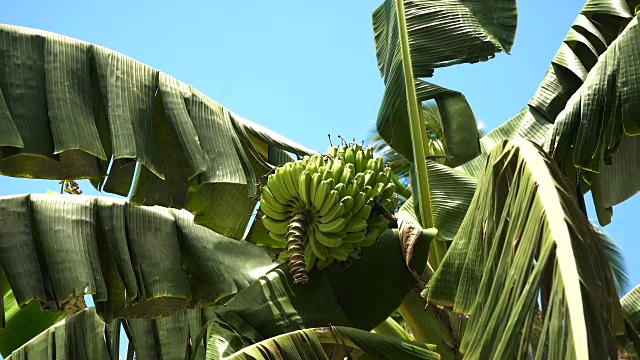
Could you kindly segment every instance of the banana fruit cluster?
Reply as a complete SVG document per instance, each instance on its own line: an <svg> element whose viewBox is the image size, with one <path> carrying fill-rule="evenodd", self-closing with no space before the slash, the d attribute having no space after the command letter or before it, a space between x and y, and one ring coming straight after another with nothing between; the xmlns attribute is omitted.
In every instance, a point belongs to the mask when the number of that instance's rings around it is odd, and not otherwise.
<svg viewBox="0 0 640 360"><path fill-rule="evenodd" d="M302 159L278 168L268 177L266 185L262 188L260 205L263 216L262 221L270 236L289 251L289 263L295 281L296 277L293 267L297 267L301 283L306 282L306 273L315 266L321 270L335 261L345 261L349 258L359 258L360 249L374 244L379 236L388 228L388 222L380 208L394 213L398 202L389 168L383 165L382 157L374 158L372 148L363 149L360 145L344 146L330 147L325 155L306 156ZM306 271L300 271L303 264Z"/></svg>

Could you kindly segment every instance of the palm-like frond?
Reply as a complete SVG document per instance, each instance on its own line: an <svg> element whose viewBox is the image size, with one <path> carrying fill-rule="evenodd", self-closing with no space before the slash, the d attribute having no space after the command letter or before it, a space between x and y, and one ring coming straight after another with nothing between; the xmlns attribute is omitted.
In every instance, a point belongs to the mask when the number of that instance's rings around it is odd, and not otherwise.
<svg viewBox="0 0 640 360"><path fill-rule="evenodd" d="M270 168L268 156L286 151L302 154L314 152L242 118L217 104L193 88L159 71L116 52L95 45L50 33L13 26L0 25L0 174L19 177L32 177L52 179L90 179L95 186L109 192L131 197L135 204L168 206L187 209L196 215L195 221L227 236L241 239L256 202L248 197L256 192L255 183ZM224 203L225 207L209 206L214 202Z"/></svg>
<svg viewBox="0 0 640 360"><path fill-rule="evenodd" d="M606 358L616 353L614 338L622 332L620 310L608 261L597 235L578 206L574 189L542 150L525 140L504 141L492 151L466 216L448 252L425 290L428 300L469 316L459 350L471 358L504 358L511 355L532 353L538 356L563 359ZM540 326L535 326L535 313L541 308ZM542 332L534 335L534 328Z"/></svg>

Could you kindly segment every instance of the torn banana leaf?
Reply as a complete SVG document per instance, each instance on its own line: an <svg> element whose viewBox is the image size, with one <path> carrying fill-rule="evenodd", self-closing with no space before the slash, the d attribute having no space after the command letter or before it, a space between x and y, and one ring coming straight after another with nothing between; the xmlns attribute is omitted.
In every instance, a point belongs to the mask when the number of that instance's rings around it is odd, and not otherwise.
<svg viewBox="0 0 640 360"><path fill-rule="evenodd" d="M282 137L229 111L193 88L155 69L109 49L48 32L0 24L0 174L17 177L56 179L88 179L99 189L131 198L135 204L185 208L195 214L195 221L229 237L240 239L243 235L257 201L249 197L256 193L255 183L272 167L267 162L270 152L285 151L303 155L315 152ZM214 202L225 203L224 207L209 205Z"/></svg>
<svg viewBox="0 0 640 360"><path fill-rule="evenodd" d="M598 236L577 204L574 188L542 150L529 141L521 139L503 142L492 151L468 211L446 255L424 291L428 301L468 317L459 350L465 357L482 359L529 355L557 359L602 359L616 355L616 336L624 333L622 315L609 264Z"/></svg>

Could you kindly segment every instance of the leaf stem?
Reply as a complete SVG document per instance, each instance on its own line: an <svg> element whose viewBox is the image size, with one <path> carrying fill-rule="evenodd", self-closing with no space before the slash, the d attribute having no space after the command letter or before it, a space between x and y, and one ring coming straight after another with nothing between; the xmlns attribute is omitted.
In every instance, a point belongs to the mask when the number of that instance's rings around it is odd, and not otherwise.
<svg viewBox="0 0 640 360"><path fill-rule="evenodd" d="M425 228L433 228L433 220L431 209L430 191L425 156L423 137L423 128L420 115L415 86L410 53L408 32L405 17L404 0L396 0L396 8L402 54L402 60L409 113L411 141L412 145L414 165L416 168L416 177L418 188L417 198L420 205L420 215L421 225Z"/></svg>

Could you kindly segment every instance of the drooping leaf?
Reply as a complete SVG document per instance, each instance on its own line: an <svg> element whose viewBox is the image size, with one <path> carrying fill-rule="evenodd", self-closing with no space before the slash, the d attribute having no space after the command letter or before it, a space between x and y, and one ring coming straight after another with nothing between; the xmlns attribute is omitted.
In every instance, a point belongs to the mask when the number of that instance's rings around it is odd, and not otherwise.
<svg viewBox="0 0 640 360"><path fill-rule="evenodd" d="M442 116L442 123L447 146L446 152L449 156L449 164L453 166L462 164L478 155L478 136L475 118L468 103L462 94L416 79L431 76L435 68L462 63L470 63L487 60L502 51L508 52L512 46L516 28L517 14L515 1L509 0L479 1L404 1L406 19L412 64L418 101L435 100ZM410 161L414 161L409 133L407 102L400 43L400 32L396 10L396 0L387 0L372 14L378 64L386 87L377 123L377 130L389 145Z"/></svg>
<svg viewBox="0 0 640 360"><path fill-rule="evenodd" d="M390 230L378 240L376 244L363 250L362 258L350 264L334 263L325 270L312 272L308 283L302 286L293 284L286 264L281 265L238 293L224 305L192 310L181 310L170 316L155 320L139 319L122 321L130 336L131 348L139 359L180 358L188 355L198 359L226 356L260 341L292 331L311 327L330 326L347 326L370 330L386 318L397 308L404 297L417 283L408 270L401 252L397 232ZM86 336L91 333L98 333L118 322L107 325L102 322L92 308L79 312L30 341L20 350L12 355L12 359L52 345L86 349L85 358L103 358L105 348L110 348L105 336ZM374 340L368 336L356 334L348 336L352 342L372 353L390 353L397 350L400 343L410 353L423 353L425 346L379 336ZM426 244L419 240L411 264L420 273L426 264ZM60 335L60 328L69 329L69 326L83 326L82 331L74 329ZM210 321L206 339L200 330ZM59 356L58 360L74 358ZM375 296L376 301L368 301ZM208 348L205 355L205 343Z"/></svg>
<svg viewBox="0 0 640 360"><path fill-rule="evenodd" d="M503 358L532 351L537 356L566 359L605 358L615 353L615 337L623 332L620 309L608 261L598 237L578 205L575 190L542 150L526 140L503 141L492 151L466 216L449 250L424 291L429 302L452 308L455 312L469 316L459 350L470 358ZM542 312L540 327L535 326L535 315L539 308ZM539 336L533 334L536 328L542 332Z"/></svg>
<svg viewBox="0 0 640 360"><path fill-rule="evenodd" d="M593 70L597 70L596 64L600 62L599 58L619 35L630 21L632 16L625 1L606 1L588 0L571 27L542 82L526 108L516 116L480 139L482 154L459 168L475 177L482 173L487 156L496 144L504 139L525 138L542 145L545 141L553 148L558 141L574 143L577 128L571 131L567 130L562 138L549 134L550 129L558 116L567 106L568 101L580 88ZM633 154L637 153L627 141L624 161L616 160L622 165L614 169L603 164L603 173L608 172L607 176L602 176L601 182L607 181L606 191L617 191L627 197L634 187L636 177L632 172L636 170ZM590 145L597 146L598 142L590 141ZM615 97L607 100L607 102L615 101ZM613 179L620 184L611 183ZM609 105L602 102L600 106Z"/></svg>
<svg viewBox="0 0 640 360"><path fill-rule="evenodd" d="M62 309L67 302L89 293L93 295L98 313L106 319L117 317L157 317L171 314L183 307L214 303L231 295L247 286L273 266L270 257L264 249L243 241L233 240L193 223L193 216L187 212L155 207L138 207L117 199L71 195L24 195L0 198L0 217L7 226L0 227L0 262L20 307L34 300L54 309Z"/></svg>
<svg viewBox="0 0 640 360"><path fill-rule="evenodd" d="M340 326L332 326L332 327L316 328L295 331L265 340L241 350L224 358L230 360L253 359L258 360L265 359L329 359L326 348L327 344L335 344L343 351L341 356L346 357L355 349L359 349L365 354L377 359L401 360L420 359L440 359L439 355L435 351L435 346L400 339L384 335L374 334L358 329ZM219 357L210 356L206 359L219 360ZM218 345L211 340L210 346L214 347Z"/></svg>
<svg viewBox="0 0 640 360"><path fill-rule="evenodd" d="M88 308L77 313L51 327L34 338L8 356L6 360L27 359L98 359L103 360L118 359L118 353L113 353L113 348L118 349L117 344L119 340L119 322L115 321L109 325L105 324L96 313L95 308Z"/></svg>
<svg viewBox="0 0 640 360"><path fill-rule="evenodd" d="M635 17L600 57L579 88L568 101L566 106L558 115L549 144L550 151L568 174L575 173L577 167L582 178L592 185L593 199L598 212L599 222L603 225L610 223L611 207L633 196L640 188L640 158L638 154L640 141L637 137L640 133L640 104L637 100L640 96L638 55L640 55L640 25Z"/></svg>
<svg viewBox="0 0 640 360"><path fill-rule="evenodd" d="M270 169L264 149L278 149L300 154L308 154L313 152L239 116L222 107L191 87L165 74L114 51L56 34L14 26L0 25L0 174L18 177L32 177L52 179L89 179L98 188L125 196L132 192L132 200L135 204L168 206L187 209L196 215L195 221L229 237L240 239L243 235L256 203L249 196L256 193L255 181ZM213 200L228 204L224 209L208 206ZM138 174L134 179L136 163L140 165Z"/></svg>

